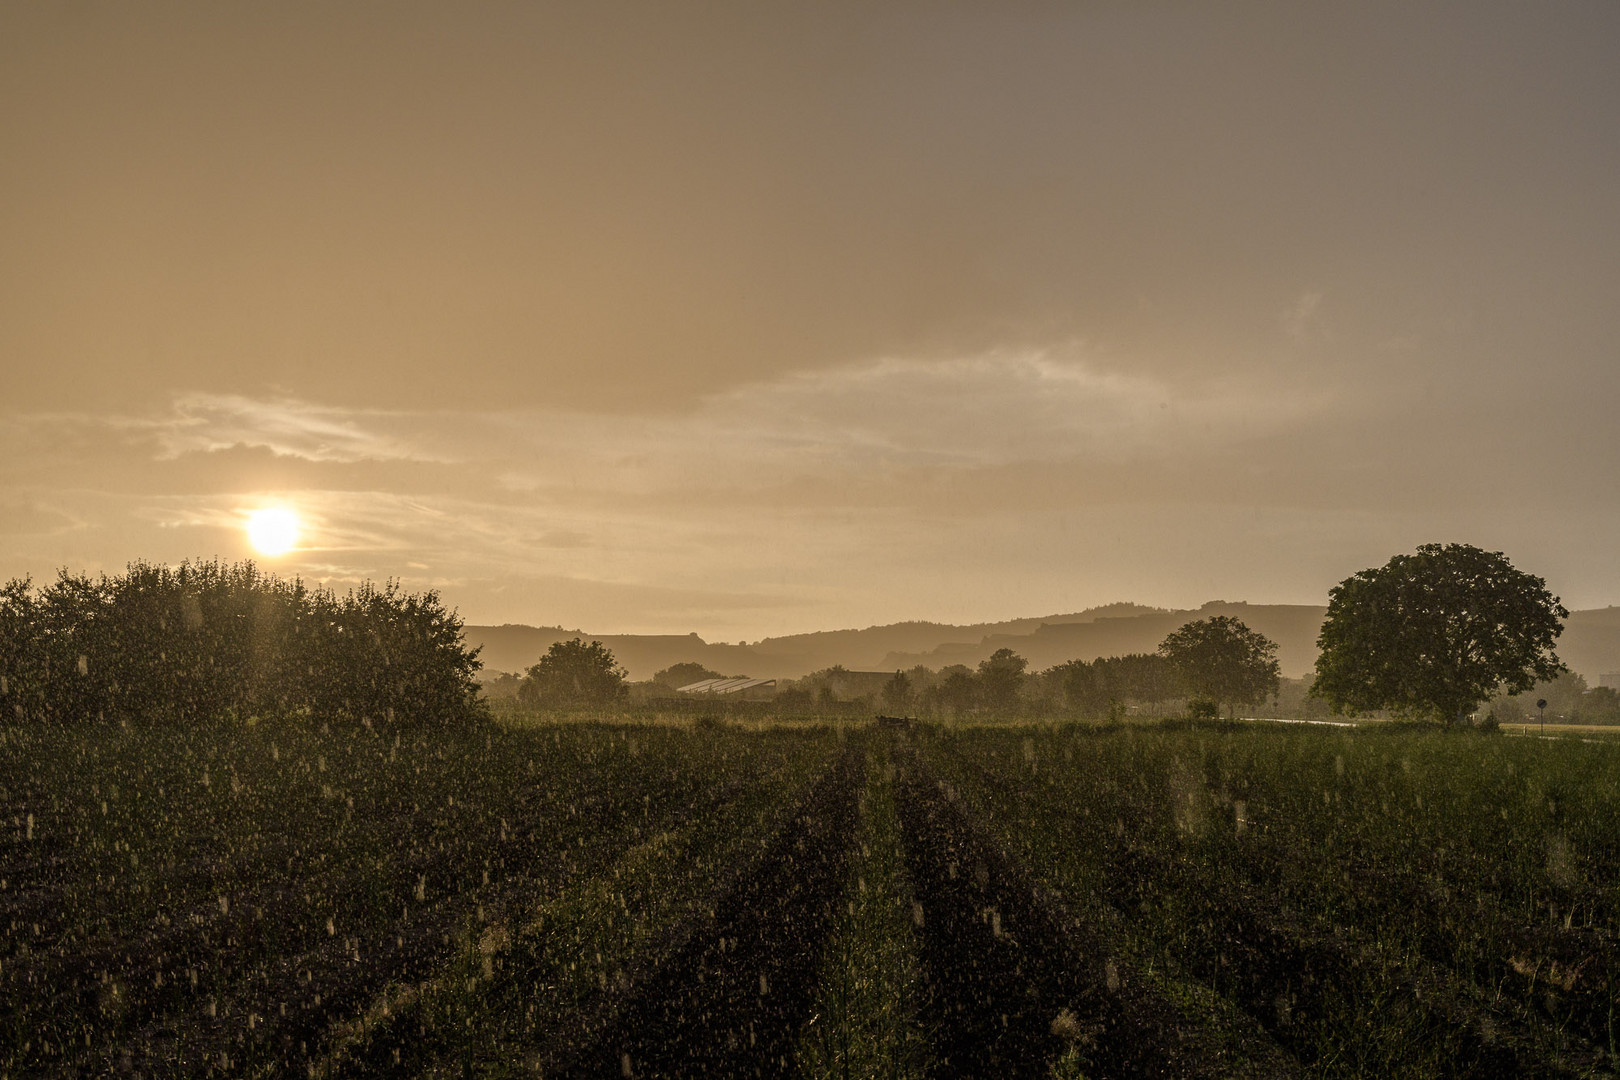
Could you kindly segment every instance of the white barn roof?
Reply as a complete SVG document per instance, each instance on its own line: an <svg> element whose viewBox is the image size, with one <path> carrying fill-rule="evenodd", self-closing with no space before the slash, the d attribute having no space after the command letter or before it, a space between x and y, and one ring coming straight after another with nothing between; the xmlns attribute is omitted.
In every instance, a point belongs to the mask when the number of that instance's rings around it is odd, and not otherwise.
<svg viewBox="0 0 1620 1080"><path fill-rule="evenodd" d="M725 694L736 693L759 687L776 684L774 679L734 678L723 678L721 679L708 679L677 688L677 693L688 694Z"/></svg>

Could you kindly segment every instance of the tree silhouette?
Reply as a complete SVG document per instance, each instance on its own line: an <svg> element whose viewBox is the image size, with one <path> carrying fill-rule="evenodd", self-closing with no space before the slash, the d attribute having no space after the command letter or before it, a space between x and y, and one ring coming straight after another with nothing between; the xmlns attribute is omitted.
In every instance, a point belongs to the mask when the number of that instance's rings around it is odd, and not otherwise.
<svg viewBox="0 0 1620 1080"><path fill-rule="evenodd" d="M405 594L396 583L366 584L344 597L263 574L250 562L227 564L211 559L173 567L135 562L121 576L92 578L63 571L54 583L34 592L26 580L9 582L0 593L0 708L12 718L68 723L100 719L198 724L297 713L329 720L375 721L414 718L442 721L483 716L475 680L478 650L464 647L461 619L443 607L436 593Z"/></svg>
<svg viewBox="0 0 1620 1080"><path fill-rule="evenodd" d="M903 671L896 671L893 677L884 684L881 694L884 707L894 713L904 713L910 708L914 694L910 678Z"/></svg>
<svg viewBox="0 0 1620 1080"><path fill-rule="evenodd" d="M978 664L978 676L981 698L984 704L993 709L1005 711L1017 706L1028 661L1009 648L1004 647L997 650L988 658Z"/></svg>
<svg viewBox="0 0 1620 1080"><path fill-rule="evenodd" d="M1159 648L1192 696L1231 707L1254 704L1277 690L1280 679L1280 668L1276 658L1277 645L1239 620L1225 615L1186 624L1165 638Z"/></svg>
<svg viewBox="0 0 1620 1080"><path fill-rule="evenodd" d="M1334 587L1321 633L1314 691L1337 711L1385 709L1457 723L1496 693L1519 693L1568 669L1554 654L1554 644L1569 613L1547 589L1544 580L1515 569L1503 554L1463 544L1430 544L1391 559L1385 566L1362 571Z"/></svg>
<svg viewBox="0 0 1620 1080"><path fill-rule="evenodd" d="M611 650L598 641L587 643L577 637L570 640L553 643L545 656L530 668L517 694L522 703L557 707L606 704L616 700L625 692L624 681L628 672L619 666Z"/></svg>

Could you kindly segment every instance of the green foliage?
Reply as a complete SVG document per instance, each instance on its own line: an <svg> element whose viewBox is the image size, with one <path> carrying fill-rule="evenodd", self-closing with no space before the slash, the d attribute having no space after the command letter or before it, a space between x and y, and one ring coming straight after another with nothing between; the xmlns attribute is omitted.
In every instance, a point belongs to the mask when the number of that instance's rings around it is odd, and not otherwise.
<svg viewBox="0 0 1620 1080"><path fill-rule="evenodd" d="M931 706L957 716L965 715L973 710L979 701L979 684L971 670L964 665L951 665L940 671L941 679L927 692L926 699Z"/></svg>
<svg viewBox="0 0 1620 1080"><path fill-rule="evenodd" d="M1383 709L1457 723L1496 693L1517 693L1567 670L1552 650L1568 612L1548 591L1543 579L1516 570L1503 555L1460 544L1428 544L1409 555L1398 555L1383 567L1364 570L1334 587L1320 637L1315 691L1338 711Z"/></svg>
<svg viewBox="0 0 1620 1080"><path fill-rule="evenodd" d="M1049 670L1045 675L1058 681L1063 699L1070 709L1084 716L1099 717L1109 714L1111 703L1132 701L1156 706L1178 695L1180 689L1175 673L1164 656L1153 654L1130 654L1121 657L1098 658L1090 663L1080 660L1071 661Z"/></svg>
<svg viewBox="0 0 1620 1080"><path fill-rule="evenodd" d="M1425 726L1378 725L1350 732L1254 726L1217 735L1205 729L974 728L932 740L924 754L1009 850L1088 925L1113 928L1121 966L1162 971L1209 989L1262 1024L1311 1076L1608 1075L1615 1066L1616 1002L1620 997L1620 901L1612 885L1620 870L1620 741L1455 738ZM1215 1075L1255 1075L1235 1065Z"/></svg>
<svg viewBox="0 0 1620 1080"><path fill-rule="evenodd" d="M1029 662L1009 648L1004 647L997 650L987 659L978 664L978 679L981 702L991 709L1005 711L1016 707L1019 700L1019 693L1024 681L1024 673Z"/></svg>
<svg viewBox="0 0 1620 1080"><path fill-rule="evenodd" d="M524 678L516 673L506 672L498 672L493 678L484 680L480 684L481 693L488 700L515 701Z"/></svg>
<svg viewBox="0 0 1620 1080"><path fill-rule="evenodd" d="M1219 718L1219 703L1209 698L1194 698L1188 702L1187 713L1189 718L1196 720L1214 720Z"/></svg>
<svg viewBox="0 0 1620 1080"><path fill-rule="evenodd" d="M913 1080L931 1075L927 1036L917 1016L925 985L914 930L913 899L905 873L904 853L896 811L891 745L878 734L869 741L858 845L851 856L846 909L839 914L824 956L812 1018L800 1035L792 1074L802 1080L840 1080L850 1076Z"/></svg>
<svg viewBox="0 0 1620 1080"><path fill-rule="evenodd" d="M1609 725L1620 724L1620 693L1609 687L1589 687L1583 677L1573 672L1565 672L1550 680L1540 681L1527 690L1516 694L1499 694L1491 700L1486 708L1500 723L1524 723L1542 719L1542 710L1537 707L1537 701L1546 700L1545 717L1546 722Z"/></svg>
<svg viewBox="0 0 1620 1080"><path fill-rule="evenodd" d="M884 708L892 713L903 714L911 708L915 697L911 680L904 672L899 671L884 685L881 695Z"/></svg>
<svg viewBox="0 0 1620 1080"><path fill-rule="evenodd" d="M122 576L93 578L62 572L52 585L34 592L27 581L12 581L0 594L0 708L12 718L74 723L87 719L169 721L193 724L313 711L330 720L455 719L478 716L476 651L464 648L460 617L444 609L436 593L406 594L392 581L380 587L367 583L344 597L263 574L250 562L227 565L216 560L165 566L134 562Z"/></svg>
<svg viewBox="0 0 1620 1080"><path fill-rule="evenodd" d="M678 689L704 680L726 678L720 673L712 670L697 662L688 661L674 664L656 673L652 680L671 689Z"/></svg>
<svg viewBox="0 0 1620 1080"><path fill-rule="evenodd" d="M751 1058L743 1028L733 1046L737 1068L814 1077L935 1075L951 1032L932 1010L939 994L977 985L972 942L992 939L1014 959L1006 986L943 1021L1006 1030L1002 1002L1034 1000L1019 981L1061 940L1076 942L1075 995L1038 993L1045 1066L1016 1075L1138 1075L1108 1062L1147 1047L1199 1065L1158 1075L1329 1076L1610 1075L1620 974L1620 742L1456 737L1419 725L1331 729L1073 724L928 726L866 735L866 786L837 796L860 825L838 839L840 895L818 897L827 925L792 919L806 981L771 981L792 1045L789 1058ZM17 1076L163 1074L185 1061L224 1075L398 1076L584 1074L566 1066L621 1006L684 1000L691 957L731 957L725 922L760 910L759 893L739 889L776 850L785 892L818 881L783 828L807 820L801 793L856 734L826 726L549 724L397 731L271 719L246 727L0 725L0 797L10 809L1 890L11 927L0 948L0 984L8 993L0 1073ZM915 861L924 796L968 821L930 874ZM950 881L982 890L966 924L944 920ZM1038 897L1041 920L1008 907L1014 894ZM677 1022L712 1031L693 1010Z"/></svg>
<svg viewBox="0 0 1620 1080"><path fill-rule="evenodd" d="M717 885L758 849L835 746L829 730L716 731L697 739L679 727L612 728L593 724L393 730L270 719L249 727L0 725L0 797L17 817L0 886L11 932L0 937L0 1076L190 1075L309 1076L443 1075L469 1051L480 1075L499 1075L649 955L679 940L670 928L709 916Z"/></svg>
<svg viewBox="0 0 1620 1080"><path fill-rule="evenodd" d="M1278 690L1280 675L1276 644L1248 627L1240 620L1226 616L1213 617L1188 623L1165 638L1158 649L1191 694L1233 708L1258 703Z"/></svg>
<svg viewBox="0 0 1620 1080"><path fill-rule="evenodd" d="M619 666L611 650L598 641L585 642L578 637L552 644L546 655L530 668L518 693L519 700L525 704L556 708L560 707L599 706L613 702L624 696L626 671Z"/></svg>

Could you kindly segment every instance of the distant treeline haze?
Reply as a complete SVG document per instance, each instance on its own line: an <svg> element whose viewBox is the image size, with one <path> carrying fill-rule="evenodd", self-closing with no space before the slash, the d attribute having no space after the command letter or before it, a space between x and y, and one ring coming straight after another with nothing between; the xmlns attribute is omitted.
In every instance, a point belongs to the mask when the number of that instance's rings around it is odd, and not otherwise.
<svg viewBox="0 0 1620 1080"><path fill-rule="evenodd" d="M406 594L394 583L364 585L344 596L262 573L250 562L229 565L216 561L185 562L176 568L134 562L123 575L91 577L63 572L51 585L36 589L29 580L12 580L0 592L0 707L10 720L67 722L91 719L196 722L306 713L331 720L372 721L467 718L481 711L475 678L480 663L463 642L461 621L433 592Z"/></svg>
<svg viewBox="0 0 1620 1080"><path fill-rule="evenodd" d="M827 709L841 705L942 717L994 716L1003 714L1105 716L1130 709L1158 713L1182 704L1189 693L1165 656L1141 653L1066 662L1038 672L1027 672L1027 659L1004 647L974 668L959 663L936 670L921 665L884 675L831 666L794 680L780 680L773 705L788 711ZM630 700L669 700L680 686L723 675L694 662L682 662L657 673L652 680L627 686ZM520 680L514 676L485 686L496 695L513 695ZM1291 687L1284 686L1283 696L1288 699Z"/></svg>
<svg viewBox="0 0 1620 1080"><path fill-rule="evenodd" d="M1085 661L1076 659L1038 672L1028 673L1026 659L1004 647L974 668L958 664L935 671L920 665L893 675L882 687L874 703L891 710L942 716L1067 713L1100 717L1133 706L1156 712L1172 702L1185 698L1188 693L1165 657L1155 654L1136 654ZM777 701L824 704L845 697L849 674L832 667L786 685Z"/></svg>

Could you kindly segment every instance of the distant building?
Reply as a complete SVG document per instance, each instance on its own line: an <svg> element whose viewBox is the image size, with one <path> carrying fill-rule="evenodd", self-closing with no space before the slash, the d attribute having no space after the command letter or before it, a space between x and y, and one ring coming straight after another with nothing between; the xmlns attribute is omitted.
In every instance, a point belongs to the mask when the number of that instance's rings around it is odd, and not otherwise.
<svg viewBox="0 0 1620 1080"><path fill-rule="evenodd" d="M703 680L677 688L677 694L693 696L724 696L749 700L769 700L774 698L776 693L776 679L730 678L716 678Z"/></svg>
<svg viewBox="0 0 1620 1080"><path fill-rule="evenodd" d="M1598 679L1598 686L1620 691L1620 672L1611 672L1600 675Z"/></svg>

